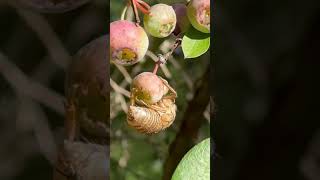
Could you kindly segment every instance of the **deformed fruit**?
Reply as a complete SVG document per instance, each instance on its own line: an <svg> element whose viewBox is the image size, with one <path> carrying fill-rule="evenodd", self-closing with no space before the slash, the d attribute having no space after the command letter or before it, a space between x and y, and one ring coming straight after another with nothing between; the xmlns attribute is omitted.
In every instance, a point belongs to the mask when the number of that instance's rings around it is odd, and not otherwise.
<svg viewBox="0 0 320 180"><path fill-rule="evenodd" d="M156 103L162 99L163 95L164 95L168 92L168 88L164 85L163 80L156 75L150 72L143 72L135 77L133 80L131 88L131 92L134 99L134 100L138 100L142 101L147 104L152 104Z"/></svg>
<svg viewBox="0 0 320 180"><path fill-rule="evenodd" d="M157 4L153 6L152 6L149 11L150 13L144 15L144 26L147 32L151 35L155 37L162 38L169 36L174 30L176 25L176 15L174 10L171 6L164 4Z"/></svg>
<svg viewBox="0 0 320 180"><path fill-rule="evenodd" d="M192 0L188 5L187 10L187 14L190 21L193 27L198 30L204 33L210 33L210 0Z"/></svg>

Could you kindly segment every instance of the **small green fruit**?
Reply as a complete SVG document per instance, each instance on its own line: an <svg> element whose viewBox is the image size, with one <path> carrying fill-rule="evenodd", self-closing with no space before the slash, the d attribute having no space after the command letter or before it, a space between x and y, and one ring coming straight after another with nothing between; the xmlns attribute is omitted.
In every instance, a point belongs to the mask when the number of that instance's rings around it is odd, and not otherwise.
<svg viewBox="0 0 320 180"><path fill-rule="evenodd" d="M149 11L150 13L144 15L144 26L147 32L151 35L155 37L162 38L169 36L174 30L176 25L176 15L174 10L171 6L164 4L157 4L153 6L152 6Z"/></svg>

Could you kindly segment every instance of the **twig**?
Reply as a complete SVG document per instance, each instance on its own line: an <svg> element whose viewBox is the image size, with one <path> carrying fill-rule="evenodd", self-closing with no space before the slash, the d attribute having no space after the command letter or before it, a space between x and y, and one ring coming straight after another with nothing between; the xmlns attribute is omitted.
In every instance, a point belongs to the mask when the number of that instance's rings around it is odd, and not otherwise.
<svg viewBox="0 0 320 180"><path fill-rule="evenodd" d="M127 4L122 11L121 16L120 20L121 18L121 20L125 20L125 15L128 9L129 3L127 3Z"/></svg>
<svg viewBox="0 0 320 180"><path fill-rule="evenodd" d="M135 1L136 0L131 0L131 5L133 10L136 23L136 25L139 25L140 24L140 20L137 7Z"/></svg>
<svg viewBox="0 0 320 180"><path fill-rule="evenodd" d="M190 91L193 91L193 82L191 78L181 66L177 61L175 58L170 58L172 59L168 62L172 63L173 67L177 69L182 75Z"/></svg>
<svg viewBox="0 0 320 180"><path fill-rule="evenodd" d="M172 76L167 66L165 65L167 64L164 64L160 65L160 67L166 78L171 79L172 77ZM148 56L154 61L157 62L158 60L158 58L152 51L148 50L146 54Z"/></svg>
<svg viewBox="0 0 320 180"><path fill-rule="evenodd" d="M179 37L178 36L169 51L163 55L159 54L158 56L158 60L155 65L153 72L155 74L156 74L158 69L160 65L161 64L162 64L166 63L169 58L177 48L181 45L182 39Z"/></svg>
<svg viewBox="0 0 320 180"><path fill-rule="evenodd" d="M39 104L35 103L32 99L18 92L18 99L20 100L19 109L19 115L17 119L17 123L24 121L32 126L32 130L38 143L40 147L39 148L41 152L48 161L53 165L55 161L57 153L56 144L55 145L53 134L48 124L48 120L45 114L39 105Z"/></svg>
<svg viewBox="0 0 320 180"><path fill-rule="evenodd" d="M110 85L114 90L115 91L118 93L119 93L129 98L130 98L130 92L126 90L121 87L114 81L110 78Z"/></svg>
<svg viewBox="0 0 320 180"><path fill-rule="evenodd" d="M128 112L128 108L125 100L122 94L118 93L116 93L116 101L117 99L120 104L122 109L126 114Z"/></svg>
<svg viewBox="0 0 320 180"><path fill-rule="evenodd" d="M203 113L206 108L209 97L209 85L208 81L209 73L210 68L208 68L197 84L198 84L194 97L188 104L188 106L183 117L183 121L175 139L171 144L169 150L169 154L166 161L164 165L164 172L163 179L165 180L170 179L177 165L185 154L196 142L198 134L201 124L204 120L204 118L198 118L203 117Z"/></svg>
<svg viewBox="0 0 320 180"><path fill-rule="evenodd" d="M52 109L58 113L62 115L64 112L63 103L62 105L63 96L60 95L53 91L52 91L46 87L42 86L40 83L30 80L21 70L8 60L8 58L0 52L0 71L1 73L4 77L16 91L37 101Z"/></svg>
<svg viewBox="0 0 320 180"><path fill-rule="evenodd" d="M53 62L61 68L66 69L68 61L71 58L69 54L64 47L62 43L59 39L56 34L52 29L47 21L42 16L31 11L21 7L18 5L13 1L7 1L9 5L10 5L15 8L17 12L36 33L36 34L45 46L47 49L49 54L52 58Z"/></svg>
<svg viewBox="0 0 320 180"><path fill-rule="evenodd" d="M132 77L131 79L130 75L126 69L122 66L118 65L114 63L114 64L124 77L126 81L130 84L132 81Z"/></svg>

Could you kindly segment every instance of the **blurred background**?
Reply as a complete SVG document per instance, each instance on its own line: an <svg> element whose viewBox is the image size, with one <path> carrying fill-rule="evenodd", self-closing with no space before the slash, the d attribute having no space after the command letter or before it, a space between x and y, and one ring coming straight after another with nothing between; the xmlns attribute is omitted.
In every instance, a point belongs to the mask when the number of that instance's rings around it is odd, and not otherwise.
<svg viewBox="0 0 320 180"><path fill-rule="evenodd" d="M111 100L111 109L110 113L111 123L111 139L110 152L111 159L110 178L114 180L123 179L129 180L160 179L171 179L171 174L182 157L192 146L209 136L210 131L209 84L209 67L210 60L209 52L196 59L184 59L181 48L177 49L167 63L159 68L158 75L166 79L173 88L177 91L178 96L176 103L178 109L176 118L173 124L167 129L155 135L147 135L141 134L134 129L128 126L126 120L127 105L129 104L129 92L132 79L137 75L143 72L152 72L158 54L163 54L169 51L175 39L173 35L163 39L155 38L149 35L150 46L146 56L142 61L135 65L126 67L117 66L113 63L110 67L110 84L113 89L110 94ZM128 1L124 0L110 0L110 8L111 21L120 20L122 10L126 6ZM170 5L177 1L147 0L146 2L151 6L157 3L166 3ZM134 22L134 16L130 7L125 18ZM139 19L143 19L142 12Z"/></svg>
<svg viewBox="0 0 320 180"><path fill-rule="evenodd" d="M213 163L213 174L216 180L275 180L279 179L316 180L320 179L320 140L318 104L319 100L319 58L318 47L320 27L319 3L315 0L285 3L281 1L244 1L215 1L214 22L215 35L211 61L211 76L210 85L215 105L214 115L210 124L208 110L208 93L202 91L208 81L200 81L205 77L209 63L209 54L195 60L184 60L179 49L172 60L158 72L177 90L179 96L177 103L179 109L177 119L169 129L155 136L143 136L126 126L126 106L128 99L125 94L118 91L111 91L111 118L112 122L111 143L111 179L159 179L170 170L174 169L169 162L173 162L195 143L208 136L210 126L216 146L215 159ZM0 82L0 160L0 179L8 180L33 179L52 179L52 161L56 154L55 148L60 142L63 123L63 98L65 69L71 56L91 40L104 34L108 31L106 23L109 23L108 0L75 1L50 9L52 2L32 0L21 0L17 3L0 1ZM112 87L128 91L131 78L141 72L153 69L152 54L148 54L141 64L124 69L111 65ZM201 123L196 136L182 128L186 118L191 116L196 112ZM111 0L111 7L110 17L112 21L119 19L126 2ZM152 38L152 52L156 54L167 51L169 39L164 41ZM169 148L178 138L186 144L177 148ZM196 101L200 94L206 94L200 101ZM147 1L151 4L168 1L160 1ZM32 6L32 2L39 3L43 6ZM128 12L128 18L133 18L132 13ZM56 4L63 0L55 0Z"/></svg>
<svg viewBox="0 0 320 180"><path fill-rule="evenodd" d="M0 160L0 180L6 180L39 179L43 180L52 179L52 164L56 156L56 146L61 143L64 120L64 88L65 70L72 56L82 47L94 39L106 34L108 30L109 15L106 11L109 9L107 0L40 0L20 0L14 1L0 1L0 75Z"/></svg>
<svg viewBox="0 0 320 180"><path fill-rule="evenodd" d="M215 1L214 14L216 35L214 40L213 79L212 87L215 104L215 114L212 122L213 126L212 131L216 146L216 154L213 166L214 179L219 180L316 180L320 179L320 123L319 113L320 87L319 34L320 26L319 1L290 2L269 0L265 1L244 1Z"/></svg>

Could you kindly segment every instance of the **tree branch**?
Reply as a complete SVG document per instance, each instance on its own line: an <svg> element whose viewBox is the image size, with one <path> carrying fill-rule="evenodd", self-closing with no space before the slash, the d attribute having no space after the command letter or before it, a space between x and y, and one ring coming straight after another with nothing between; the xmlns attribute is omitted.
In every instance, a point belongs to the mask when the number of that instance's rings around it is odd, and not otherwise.
<svg viewBox="0 0 320 180"><path fill-rule="evenodd" d="M180 161L187 151L195 145L200 127L202 122L204 122L203 113L205 111L207 104L209 100L209 81L208 83L209 75L209 68L208 68L201 79L197 82L198 84L195 93L194 97L189 103L185 114L184 115L182 124L178 133L175 139L170 146L169 150L169 154L167 159L164 165L164 169L163 180L170 180L173 173L176 167Z"/></svg>

